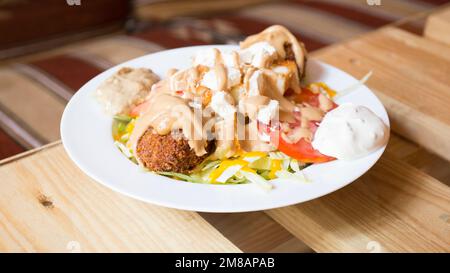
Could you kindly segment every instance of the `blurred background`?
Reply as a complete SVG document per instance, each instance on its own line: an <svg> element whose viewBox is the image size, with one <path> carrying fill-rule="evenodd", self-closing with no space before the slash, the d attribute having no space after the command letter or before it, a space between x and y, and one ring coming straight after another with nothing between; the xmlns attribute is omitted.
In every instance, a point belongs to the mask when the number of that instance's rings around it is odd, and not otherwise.
<svg viewBox="0 0 450 273"><path fill-rule="evenodd" d="M64 106L73 94L87 81L104 70L114 65L136 57L165 49L193 45L234 43L273 24L282 24L289 28L306 46L311 51L351 38L387 25L395 25L410 32L422 34L428 13L450 2L446 0L288 0L284 1L256 0L52 0L0 0L0 159L34 148L59 139L59 123Z"/></svg>

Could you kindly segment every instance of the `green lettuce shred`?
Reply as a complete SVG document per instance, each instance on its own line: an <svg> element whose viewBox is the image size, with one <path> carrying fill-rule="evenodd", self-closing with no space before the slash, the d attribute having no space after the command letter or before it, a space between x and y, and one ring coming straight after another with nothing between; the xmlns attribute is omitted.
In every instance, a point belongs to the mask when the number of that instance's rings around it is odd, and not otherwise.
<svg viewBox="0 0 450 273"><path fill-rule="evenodd" d="M165 172L159 171L161 172L155 172L158 174L171 177L180 179L188 182L199 183L204 183L202 180L194 178L188 175L180 173L174 172Z"/></svg>
<svg viewBox="0 0 450 273"><path fill-rule="evenodd" d="M117 121L125 123L131 122L130 121L133 119L129 116L125 115L115 115L113 118Z"/></svg>

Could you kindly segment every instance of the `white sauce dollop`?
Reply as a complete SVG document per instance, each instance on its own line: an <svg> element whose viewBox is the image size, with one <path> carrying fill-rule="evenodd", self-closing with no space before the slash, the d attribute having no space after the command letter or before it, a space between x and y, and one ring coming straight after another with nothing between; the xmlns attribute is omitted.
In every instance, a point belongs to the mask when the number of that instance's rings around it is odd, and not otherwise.
<svg viewBox="0 0 450 273"><path fill-rule="evenodd" d="M323 154L344 160L352 160L366 155L382 147L387 143L389 135L389 129L380 118L369 109L367 107L346 103L339 106L326 114L315 133L312 143L314 148Z"/></svg>

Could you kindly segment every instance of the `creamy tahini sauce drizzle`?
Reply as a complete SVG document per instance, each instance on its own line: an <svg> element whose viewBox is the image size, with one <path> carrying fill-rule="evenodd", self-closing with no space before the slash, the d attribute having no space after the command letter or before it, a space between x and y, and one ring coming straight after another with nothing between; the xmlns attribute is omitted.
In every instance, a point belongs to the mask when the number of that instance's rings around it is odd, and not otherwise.
<svg viewBox="0 0 450 273"><path fill-rule="evenodd" d="M298 41L295 36L291 33L284 27L279 25L275 25L266 29L260 33L247 37L244 41L240 43L240 47L243 49L247 48L254 44L258 42L267 42L275 48L278 54L281 59L285 59L286 55L285 45L290 44L292 48L298 67L300 71L300 75L303 75L305 70L306 51L304 48L303 44Z"/></svg>
<svg viewBox="0 0 450 273"><path fill-rule="evenodd" d="M259 89L260 94L268 97L279 102L280 106L280 110L288 112L292 112L295 108L295 104L284 97L282 93L277 92L276 81L276 74L269 69L264 69L258 70L251 68L246 71L244 78L244 84L247 90L251 89L250 88L250 78L258 71L262 74L262 78L260 82Z"/></svg>
<svg viewBox="0 0 450 273"><path fill-rule="evenodd" d="M200 156L206 153L205 147L207 146L207 133L203 129L204 125L210 120L201 116L201 112L197 115L192 107L188 104L198 97L199 82L203 75L209 70L213 70L216 76L218 89L225 90L227 86L227 69L224 64L219 50L215 49L215 67L209 68L202 66L198 66L185 70L175 72L171 71L171 76L155 85L147 99L148 103L146 110L136 121L135 127L128 142L128 146L134 151L140 138L150 126L157 134L164 135L178 129L181 129L191 148L195 151L196 155ZM234 141L217 140L217 150L229 150ZM234 128L234 120L224 122L223 130L229 130ZM234 55L236 66L238 63L238 54ZM181 91L183 95L181 97L176 93ZM229 136L229 132L223 132L224 135ZM220 126L215 126L218 130ZM225 156L230 156L228 152Z"/></svg>
<svg viewBox="0 0 450 273"><path fill-rule="evenodd" d="M247 151L270 151L276 148L257 135L258 129L257 113L260 108L268 105L271 100L276 100L279 104L279 117L282 122L291 123L301 123L296 133L310 140L312 135L307 125L309 121L319 121L323 118L324 112L333 105L328 98L319 99L320 107L316 108L306 105L298 106L283 96L285 90L279 90L277 74L271 69L273 60L262 60L268 66L264 68L256 68L240 62L239 53L231 52L231 60L225 61L219 49L214 49L214 60L212 66L197 65L189 69L180 71L170 70L169 77L155 85L147 99L147 107L136 121L135 127L127 144L134 152L140 138L150 126L158 134L164 135L176 130L181 129L190 146L198 156L205 155L207 143L207 132L203 129L214 117L203 117L195 113L195 107L191 106L195 98L199 98L204 102L206 92L213 92L223 91L228 92L228 71L226 64L241 71L241 84L245 90L244 96L231 104L235 106L251 120L245 127L245 140L238 140L236 126L236 115L228 116L213 126L216 137L216 150L212 157L218 158L229 157L242 150ZM239 45L244 49L255 43L263 41L267 42L276 49L278 56L278 61L284 61L286 56L285 45L289 44L293 50L300 75L304 72L305 53L303 48L288 30L280 26L273 26L258 34L249 37ZM217 90L210 90L201 86L201 81L206 73L214 71ZM299 92L299 77L297 69L290 78L285 88L291 88ZM257 94L250 94L252 77L256 73L260 73L257 83ZM208 101L202 105L200 102L200 107L208 106Z"/></svg>
<svg viewBox="0 0 450 273"><path fill-rule="evenodd" d="M213 69L217 78L217 84L218 90L225 90L227 86L228 77L227 76L227 69L224 65L223 63L217 63Z"/></svg>
<svg viewBox="0 0 450 273"><path fill-rule="evenodd" d="M166 79L155 85L147 100L148 105L145 112L137 118L134 129L131 134L127 144L134 152L140 138L150 126L157 134L164 135L178 129L181 129L190 146L198 156L204 155L206 152L205 148L207 144L206 134L203 130L203 125L204 121L202 116L195 113L194 109L189 104L192 100L173 95L177 88L183 86L187 89L191 82L186 83L184 79L189 78L189 74L194 73L190 70L182 71L183 75L180 74L181 82L172 82L173 78Z"/></svg>

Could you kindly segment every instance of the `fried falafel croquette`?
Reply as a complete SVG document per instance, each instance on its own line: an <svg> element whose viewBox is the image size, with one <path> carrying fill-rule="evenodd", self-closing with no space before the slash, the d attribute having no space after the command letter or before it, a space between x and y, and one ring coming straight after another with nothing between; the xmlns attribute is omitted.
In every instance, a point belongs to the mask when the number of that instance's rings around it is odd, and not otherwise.
<svg viewBox="0 0 450 273"><path fill-rule="evenodd" d="M180 135L180 136L173 137L171 134L163 135L156 134L150 127L140 138L136 148L136 155L144 166L145 167L153 171L166 171L182 173L186 173L194 168L204 160L208 155L208 153L202 156L197 156L192 148L191 149L186 139ZM211 145L208 145L207 150L209 152L211 151Z"/></svg>

